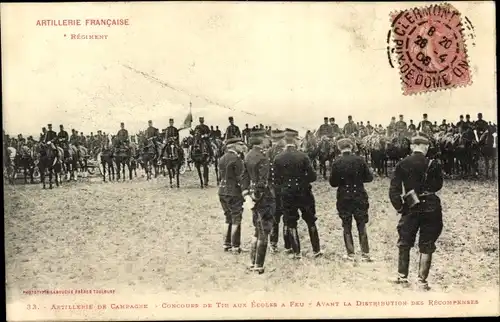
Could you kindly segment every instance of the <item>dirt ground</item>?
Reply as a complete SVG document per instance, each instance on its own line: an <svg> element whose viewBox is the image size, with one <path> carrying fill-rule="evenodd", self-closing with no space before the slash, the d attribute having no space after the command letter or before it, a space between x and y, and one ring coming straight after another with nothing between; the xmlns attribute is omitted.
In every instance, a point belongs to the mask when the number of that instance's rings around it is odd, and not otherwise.
<svg viewBox="0 0 500 322"><path fill-rule="evenodd" d="M42 190L40 185L27 185L5 186L5 230L7 290L8 299L17 298L25 289L70 288L85 287L130 290L152 294L156 292L179 292L202 293L216 291L272 291L335 289L337 293L342 291L397 293L403 290L386 282L397 270L396 225L399 217L392 208L388 199L388 178L376 178L367 188L370 199L370 220L368 228L373 263L346 263L341 258L344 253L341 223L335 209L335 192L323 179L313 185L317 203L318 227L325 257L313 260L305 222L299 222L304 259L300 262L290 260L283 254L268 254L266 261L267 274L259 275L249 274L244 268L249 262L249 254L231 255L222 251L223 217L215 185L201 191L195 172L186 172L181 178L181 189L167 188L167 179L162 177L148 182L139 176L132 181L107 183L102 183L99 178L67 184L52 190ZM444 209L444 230L438 242L429 281L435 292L464 292L499 288L499 240L498 194L496 182L461 181L446 181L440 195ZM243 228L243 246L249 248L252 231L250 213L244 213ZM416 279L417 252L413 249L410 278Z"/></svg>

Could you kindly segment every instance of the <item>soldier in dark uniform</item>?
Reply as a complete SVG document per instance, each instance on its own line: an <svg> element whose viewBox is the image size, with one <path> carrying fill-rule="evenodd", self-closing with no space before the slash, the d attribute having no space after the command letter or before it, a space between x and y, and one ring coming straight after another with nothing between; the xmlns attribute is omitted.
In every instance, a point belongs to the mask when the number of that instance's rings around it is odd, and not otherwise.
<svg viewBox="0 0 500 322"><path fill-rule="evenodd" d="M420 287L425 290L429 289L427 279L431 265L432 255L436 248L435 244L442 231L443 226L442 211L440 199L436 194L443 186L443 179L441 165L438 160L428 160L426 156L429 145L429 140L420 134L411 139L412 154L398 163L390 184L389 195L393 207L402 215L399 221L397 230L399 235L398 245L399 249L398 276L394 282L401 284L408 284L410 250L414 245L417 233L419 230L419 250L420 254L418 274L418 282ZM409 195L418 196L419 202L412 202L412 198L402 197L403 193Z"/></svg>
<svg viewBox="0 0 500 322"><path fill-rule="evenodd" d="M169 125L166 129L166 130L165 138L167 142L173 141L177 148L181 148L180 147L179 130L174 126L174 120L175 119L171 118L169 120Z"/></svg>
<svg viewBox="0 0 500 322"><path fill-rule="evenodd" d="M129 141L129 137L128 132L125 128L124 122L121 122L120 125L120 129L117 133L116 138L116 142L117 146L127 146Z"/></svg>
<svg viewBox="0 0 500 322"><path fill-rule="evenodd" d="M439 131L447 132L448 128L448 126L445 119L444 120L443 118L442 123L443 124L439 125Z"/></svg>
<svg viewBox="0 0 500 322"><path fill-rule="evenodd" d="M390 138L396 131L396 124L395 117L392 117L391 120L390 124L387 127L387 134Z"/></svg>
<svg viewBox="0 0 500 322"><path fill-rule="evenodd" d="M245 128L243 129L242 134L243 141L246 145L248 142L248 138L250 131L249 125L247 124L245 124Z"/></svg>
<svg viewBox="0 0 500 322"><path fill-rule="evenodd" d="M220 181L218 193L220 202L224 211L225 221L224 243L223 246L224 251L231 251L235 254L241 253L241 225L244 200L241 187L243 178L243 173L245 168L243 160L240 157L244 146L240 138L232 138L227 140L225 153L219 160Z"/></svg>
<svg viewBox="0 0 500 322"><path fill-rule="evenodd" d="M478 119L476 120L475 124L475 128L477 132L478 137L480 138L483 133L489 129L489 126L487 122L483 120L482 115L482 113L478 113L477 116Z"/></svg>
<svg viewBox="0 0 500 322"><path fill-rule="evenodd" d="M307 223L310 239L315 257L322 255L320 247L320 243L318 231L316 225L317 216L316 218L315 200L312 190L311 183L317 179L316 173L312 167L311 162L307 155L297 149L297 142L298 132L290 129L285 129L285 150L276 156L274 164L275 182L275 186L279 187L282 200L282 204L284 216L284 223L288 228L288 235L293 253L293 258L300 259L301 255L300 239L297 229L297 222L299 218L299 209L303 220Z"/></svg>
<svg viewBox="0 0 500 322"><path fill-rule="evenodd" d="M333 130L332 126L328 123L328 117L324 117L324 124L322 124L319 128L317 132L317 136L318 138L322 138L323 136L327 136L327 137L333 134Z"/></svg>
<svg viewBox="0 0 500 322"><path fill-rule="evenodd" d="M215 133L215 138L220 139L222 139L222 136L221 131L220 131L218 126L216 126Z"/></svg>
<svg viewBox="0 0 500 322"><path fill-rule="evenodd" d="M79 139L76 131L74 130L76 129L72 129L71 131L72 133L69 140L69 143L73 145L77 146L78 144Z"/></svg>
<svg viewBox="0 0 500 322"><path fill-rule="evenodd" d="M269 159L271 168L270 169L270 177L269 184L271 188L274 191L276 207L274 215L274 219L270 236L271 252L277 252L278 248L277 248L279 237L279 226L283 212L282 199L279 187L275 185L275 177L274 162L277 155L284 151L285 145L283 140L284 136L284 131L278 130L272 130L271 134L272 146L268 149L266 154ZM290 252L291 250L288 235L288 228L284 223L283 228L283 235L285 251Z"/></svg>
<svg viewBox="0 0 500 322"><path fill-rule="evenodd" d="M69 137L68 133L64 130L64 127L61 123L59 132L57 135L59 144L63 149L65 156L67 156L69 148Z"/></svg>
<svg viewBox="0 0 500 322"><path fill-rule="evenodd" d="M419 124L416 129L417 131L421 131L428 135L431 134L432 134L432 130L433 126L431 122L428 120L428 116L425 112L423 115L423 119Z"/></svg>
<svg viewBox="0 0 500 322"><path fill-rule="evenodd" d="M161 149L158 143L159 135L160 137L158 128L154 127L153 124L152 120L148 120L148 127L145 131L145 136L147 140L151 140L153 142L157 155L157 162L161 164L160 158L161 156Z"/></svg>
<svg viewBox="0 0 500 322"><path fill-rule="evenodd" d="M416 131L416 127L414 123L413 124L413 120L410 120L410 124L408 126L408 130L412 132L415 131Z"/></svg>
<svg viewBox="0 0 500 322"><path fill-rule="evenodd" d="M370 123L370 121L367 121L366 129L368 134L372 134L374 130L374 128Z"/></svg>
<svg viewBox="0 0 500 322"><path fill-rule="evenodd" d="M352 222L354 217L357 226L363 261L371 261L369 253L369 243L366 228L369 218L368 212L369 206L369 202L368 195L364 187L364 183L372 182L373 176L364 158L351 153L355 143L346 138L338 141L337 145L342 155L332 163L331 174L329 180L331 187L338 187L337 192L337 202L336 206L342 222L344 240L347 254L344 258L353 261L355 260L354 254L355 254L352 232Z"/></svg>
<svg viewBox="0 0 500 322"><path fill-rule="evenodd" d="M241 138L241 133L239 127L234 124L234 119L231 115L228 119L230 123L230 124L227 128L225 134L225 138L223 139L227 140L231 138Z"/></svg>
<svg viewBox="0 0 500 322"><path fill-rule="evenodd" d="M347 137L348 136L359 133L356 125L353 121L352 118L353 117L349 115L348 118L348 123L345 124L344 129L344 133Z"/></svg>
<svg viewBox="0 0 500 322"><path fill-rule="evenodd" d="M52 130L52 124L48 124L48 129L45 136L44 141L44 142L49 144L49 145L57 155L58 151L56 147L57 139L57 134L56 132Z"/></svg>
<svg viewBox="0 0 500 322"><path fill-rule="evenodd" d="M468 114L466 114L466 120L463 125L464 129L464 131L468 129L472 129L473 128L473 124L470 119L470 115Z"/></svg>
<svg viewBox="0 0 500 322"><path fill-rule="evenodd" d="M79 144L84 147L87 147L87 142L86 138L83 133L84 132L80 132Z"/></svg>
<svg viewBox="0 0 500 322"><path fill-rule="evenodd" d="M456 127L459 129L463 129L462 128L464 124L464 119L463 115L460 115L459 118L459 122L456 123Z"/></svg>
<svg viewBox="0 0 500 322"><path fill-rule="evenodd" d="M395 123L396 130L398 133L405 132L407 128L407 125L405 121L404 122L404 117L403 115L399 115L399 121Z"/></svg>
<svg viewBox="0 0 500 322"><path fill-rule="evenodd" d="M39 142L44 142L44 141L47 131L45 127L42 127L42 133L40 135Z"/></svg>
<svg viewBox="0 0 500 322"><path fill-rule="evenodd" d="M334 117L330 117L329 122L330 122L330 126L332 127L333 134L341 134L342 131L340 130L339 125L335 123L335 119Z"/></svg>
<svg viewBox="0 0 500 322"><path fill-rule="evenodd" d="M247 203L253 204L252 213L253 211L253 222L255 229L254 235L252 240L250 257L251 261L250 270L254 271L260 274L264 273L264 265L267 249L269 234L272 228L273 215L275 211L275 200L272 189L269 186L270 165L269 160L263 152L264 146L265 130L255 130L250 133L249 143L252 145L252 149L245 155L245 170L242 185L243 195Z"/></svg>
<svg viewBox="0 0 500 322"><path fill-rule="evenodd" d="M194 130L194 133L199 135L199 137L207 150L208 154L209 152L209 157L212 158L213 157L213 153L211 145L209 140L210 138L210 128L206 125L204 123L204 117L199 117L199 122L201 123L197 125Z"/></svg>

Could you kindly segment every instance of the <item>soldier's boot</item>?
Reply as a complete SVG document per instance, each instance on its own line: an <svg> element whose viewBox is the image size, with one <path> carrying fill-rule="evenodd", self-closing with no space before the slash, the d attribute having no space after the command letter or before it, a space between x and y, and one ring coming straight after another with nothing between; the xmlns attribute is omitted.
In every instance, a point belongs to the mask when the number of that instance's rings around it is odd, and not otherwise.
<svg viewBox="0 0 500 322"><path fill-rule="evenodd" d="M344 228L344 230L343 234L345 246L347 253L343 258L346 260L350 261L354 261L355 259L354 254L355 254L353 238L352 233L349 229Z"/></svg>
<svg viewBox="0 0 500 322"><path fill-rule="evenodd" d="M231 236L231 242L232 248L231 250L233 254L238 254L242 252L242 250L240 246L241 244L241 226L242 225L238 224L239 225L233 224L231 230L232 231Z"/></svg>
<svg viewBox="0 0 500 322"><path fill-rule="evenodd" d="M255 261L255 265L253 269L253 271L259 274L265 273L264 272L264 264L267 250L268 246L267 235L266 238L259 238L257 242L256 253Z"/></svg>
<svg viewBox="0 0 500 322"><path fill-rule="evenodd" d="M250 257L251 263L248 268L251 270L253 270L255 266L256 257L257 247L257 241L258 241L257 237L253 237L252 239L250 251Z"/></svg>
<svg viewBox="0 0 500 322"><path fill-rule="evenodd" d="M399 248L398 261L398 274L396 278L392 280L391 281L396 284L402 284L403 286L407 286L409 285L408 278L409 269L410 255L410 248L402 247Z"/></svg>
<svg viewBox="0 0 500 322"><path fill-rule="evenodd" d="M322 254L320 247L320 242L318 230L316 224L311 224L313 225L308 225L308 230L311 243L313 251L313 256L316 257L320 257Z"/></svg>
<svg viewBox="0 0 500 322"><path fill-rule="evenodd" d="M372 262L373 260L369 254L369 244L367 232L365 224L363 224L358 226L358 231L360 247L362 252L362 258L361 256L362 261L368 262Z"/></svg>
<svg viewBox="0 0 500 322"><path fill-rule="evenodd" d="M300 238L298 233L297 228L288 228L289 232L289 238L292 250L292 254L293 254L292 258L295 259L301 259L301 251Z"/></svg>
<svg viewBox="0 0 500 322"><path fill-rule="evenodd" d="M279 223L275 221L274 220L270 236L270 247L271 253L276 253L278 250L277 243L278 245L279 233Z"/></svg>
<svg viewBox="0 0 500 322"><path fill-rule="evenodd" d="M425 291L430 290L427 280L430 270L432 259L432 254L422 254L421 252L419 260L418 279L418 288Z"/></svg>
<svg viewBox="0 0 500 322"><path fill-rule="evenodd" d="M285 253L289 254L293 252L291 245L290 238L290 230L289 230L287 225L285 223L283 226L283 231L284 249Z"/></svg>
<svg viewBox="0 0 500 322"><path fill-rule="evenodd" d="M231 243L232 229L232 225L230 224L225 224L225 229L223 246L223 250L226 252L230 250L231 250Z"/></svg>

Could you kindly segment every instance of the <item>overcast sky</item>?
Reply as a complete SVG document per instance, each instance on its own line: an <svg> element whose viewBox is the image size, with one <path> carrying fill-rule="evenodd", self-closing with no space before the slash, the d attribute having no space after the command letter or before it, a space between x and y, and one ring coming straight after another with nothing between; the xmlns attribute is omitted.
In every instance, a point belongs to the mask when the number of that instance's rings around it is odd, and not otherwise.
<svg viewBox="0 0 500 322"><path fill-rule="evenodd" d="M454 3L455 7L471 20L475 28L475 46L468 42L468 51L473 73L473 86L414 96L403 96L397 69L390 68L385 50L390 11L416 6L410 3L285 3L173 3L17 4L2 4L1 16L3 81L3 123L7 133L38 133L48 122L87 132L99 130L116 133L122 120L131 131L147 128L147 119L152 119L157 127L166 127L171 116L179 126L187 113L192 100L194 120L203 115L208 125L217 124L226 127L228 115L233 115L240 127L247 123L278 124L282 126L317 128L322 122L323 116L334 116L342 125L351 113L356 121L361 120L387 124L391 117L402 113L408 119L420 120L422 113L428 113L432 120L450 119L457 122L459 113L475 115L480 110L488 120L496 119L496 87L494 7L492 3ZM36 27L36 19L83 19L88 18L129 18L130 26L94 27ZM150 74L185 92L181 93L165 87L125 68L124 64ZM72 34L108 34L108 40L70 40ZM222 105L233 106L236 111L225 109L194 96L205 97Z"/></svg>

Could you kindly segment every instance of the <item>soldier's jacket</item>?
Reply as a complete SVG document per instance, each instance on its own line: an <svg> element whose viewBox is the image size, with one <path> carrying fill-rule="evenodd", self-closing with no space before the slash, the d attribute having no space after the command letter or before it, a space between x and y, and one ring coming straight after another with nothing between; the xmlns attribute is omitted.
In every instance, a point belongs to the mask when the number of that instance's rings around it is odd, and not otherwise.
<svg viewBox="0 0 500 322"><path fill-rule="evenodd" d="M387 135L390 136L396 131L396 123L390 123L387 127Z"/></svg>
<svg viewBox="0 0 500 322"><path fill-rule="evenodd" d="M396 122L395 126L397 131L405 131L407 129L407 125L406 122L402 121L397 121L399 122Z"/></svg>
<svg viewBox="0 0 500 322"><path fill-rule="evenodd" d="M270 164L269 159L264 153L260 147L254 146L247 154L244 161L245 167L244 175L242 181L242 189L245 190L253 191L256 198L261 198L265 193L270 192L268 184L270 169Z"/></svg>
<svg viewBox="0 0 500 322"><path fill-rule="evenodd" d="M440 131L444 131L446 132L448 128L449 127L445 124L440 124L442 125L438 125L440 126L438 127Z"/></svg>
<svg viewBox="0 0 500 322"><path fill-rule="evenodd" d="M317 132L319 137L332 135L333 133L333 127L329 124L322 124L319 128Z"/></svg>
<svg viewBox="0 0 500 322"><path fill-rule="evenodd" d="M364 183L372 182L373 176L369 169L369 168L363 157L349 153L345 153L333 162L329 182L332 187L338 187L337 192L337 202L347 200L353 200L367 203L368 199L368 196L364 187Z"/></svg>
<svg viewBox="0 0 500 322"><path fill-rule="evenodd" d="M341 133L341 131L338 125L339 124L334 123L329 125L332 127L333 131L333 133Z"/></svg>
<svg viewBox="0 0 500 322"><path fill-rule="evenodd" d="M240 137L241 137L241 133L239 127L233 124L228 126L225 133L225 138L226 140L231 138Z"/></svg>
<svg viewBox="0 0 500 322"><path fill-rule="evenodd" d="M220 130L215 130L214 133L214 137L220 139L222 139L222 135Z"/></svg>
<svg viewBox="0 0 500 322"><path fill-rule="evenodd" d="M462 126L463 126L464 131L465 130L469 129L473 129L474 127L473 128L473 123L470 121L465 121Z"/></svg>
<svg viewBox="0 0 500 322"><path fill-rule="evenodd" d="M60 143L68 143L69 139L69 136L67 132L63 130L64 131L61 131L57 134L58 140Z"/></svg>
<svg viewBox="0 0 500 322"><path fill-rule="evenodd" d="M70 137L70 141L69 142L74 145L78 144L78 140L79 140L78 136L74 134L73 133Z"/></svg>
<svg viewBox="0 0 500 322"><path fill-rule="evenodd" d="M151 126L147 128L145 132L147 139L157 137L159 133L158 129L152 126ZM128 137L128 132L127 135Z"/></svg>
<svg viewBox="0 0 500 322"><path fill-rule="evenodd" d="M123 142L127 140L128 140L128 131L125 129L120 129L117 133L116 138L119 142Z"/></svg>
<svg viewBox="0 0 500 322"><path fill-rule="evenodd" d="M269 183L273 188L277 188L275 186L275 174L274 163L275 159L279 153L283 152L285 147L283 141L278 141L277 143L273 143L273 144L270 149L267 150L266 155L269 159L270 165L270 170Z"/></svg>
<svg viewBox="0 0 500 322"><path fill-rule="evenodd" d="M54 141L57 137L57 135L55 131L50 130L49 129L46 133L44 140L45 143L49 141Z"/></svg>
<svg viewBox="0 0 500 322"><path fill-rule="evenodd" d="M417 128L417 130L421 131L428 132L432 131L433 125L430 121L426 120L424 120L420 122Z"/></svg>
<svg viewBox="0 0 500 322"><path fill-rule="evenodd" d="M245 128L242 132L242 137L245 142L246 142L246 141L248 137L250 132L250 128Z"/></svg>
<svg viewBox="0 0 500 322"><path fill-rule="evenodd" d="M434 160L427 171L429 160L425 157L423 153L416 152L405 158L397 164L393 177L390 184L389 195L391 203L396 210L401 210L403 207L403 201L401 197L403 191L402 182L406 193L413 189L418 195L427 194L422 198L426 202L422 202L413 207L411 211L424 212L430 212L441 209L440 199L435 193L441 189L443 185L443 179L441 165L438 160ZM427 180L423 181L426 170L427 172Z"/></svg>
<svg viewBox="0 0 500 322"><path fill-rule="evenodd" d="M177 128L173 126L169 126L166 128L165 137L168 141L169 138L176 137L178 140L179 138L179 132Z"/></svg>
<svg viewBox="0 0 500 322"><path fill-rule="evenodd" d="M358 130L356 124L353 122L349 122L345 124L344 129L344 134L347 135L351 135L358 132Z"/></svg>
<svg viewBox="0 0 500 322"><path fill-rule="evenodd" d="M80 136L78 141L80 145L85 146L86 146L87 141L85 136Z"/></svg>
<svg viewBox="0 0 500 322"><path fill-rule="evenodd" d="M477 130L479 138L481 135L481 134L488 130L489 126L487 122L481 119L482 120L477 120L475 123L475 129Z"/></svg>
<svg viewBox="0 0 500 322"><path fill-rule="evenodd" d="M196 126L194 130L195 133L199 133L201 135L205 135L209 136L210 134L210 129L207 125L203 124L200 124Z"/></svg>
<svg viewBox="0 0 500 322"><path fill-rule="evenodd" d="M283 194L292 193L296 193L303 190L307 190L311 188L311 183L317 179L316 173L312 167L309 157L304 153L292 147L286 147L284 151L276 156L273 166L275 174L275 184Z"/></svg>
<svg viewBox="0 0 500 322"><path fill-rule="evenodd" d="M219 187L218 194L228 196L241 196L242 192L241 184L242 184L244 170L245 168L243 160L239 156L236 152L232 150L228 150L219 160L219 172L221 180Z"/></svg>
<svg viewBox="0 0 500 322"><path fill-rule="evenodd" d="M408 128L410 131L415 131L416 129L416 128L415 124L410 124L409 123Z"/></svg>

